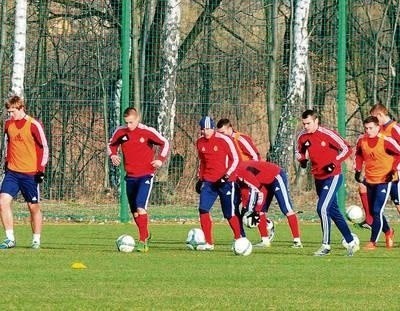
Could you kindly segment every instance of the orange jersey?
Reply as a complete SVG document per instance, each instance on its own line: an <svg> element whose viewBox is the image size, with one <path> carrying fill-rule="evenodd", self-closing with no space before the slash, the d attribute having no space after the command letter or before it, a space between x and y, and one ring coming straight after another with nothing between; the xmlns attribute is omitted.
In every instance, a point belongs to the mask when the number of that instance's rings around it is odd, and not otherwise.
<svg viewBox="0 0 400 311"><path fill-rule="evenodd" d="M43 172L48 160L48 150L47 141L44 135L43 129L40 123L34 119L28 116L21 120L12 120L14 119L7 120L5 129L7 144L7 154L6 158L7 164L7 168L13 171L23 173L34 174L39 171Z"/></svg>
<svg viewBox="0 0 400 311"><path fill-rule="evenodd" d="M260 156L259 152L257 148L250 137L250 136L244 134L239 132L234 132L232 135L233 141L235 145L235 147L238 153L239 159L241 161L256 160L260 160Z"/></svg>
<svg viewBox="0 0 400 311"><path fill-rule="evenodd" d="M378 136L370 139L367 135L362 135L357 143L356 160L356 170L361 170L362 161L364 162L365 168L365 177L367 182L373 184L385 183L387 179L387 176L393 172L395 161L395 157L391 154L388 153L388 148L393 140L379 133ZM399 151L397 151L397 156L398 158Z"/></svg>

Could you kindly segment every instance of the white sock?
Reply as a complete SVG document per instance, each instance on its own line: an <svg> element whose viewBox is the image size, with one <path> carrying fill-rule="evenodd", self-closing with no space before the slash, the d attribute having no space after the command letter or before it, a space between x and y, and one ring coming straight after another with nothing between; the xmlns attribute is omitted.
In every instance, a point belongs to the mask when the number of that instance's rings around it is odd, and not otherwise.
<svg viewBox="0 0 400 311"><path fill-rule="evenodd" d="M295 238L292 240L296 243L301 243L301 241L299 237Z"/></svg>
<svg viewBox="0 0 400 311"><path fill-rule="evenodd" d="M12 229L8 229L10 230L5 230L6 238L12 241L15 241L14 230Z"/></svg>
<svg viewBox="0 0 400 311"><path fill-rule="evenodd" d="M37 233L33 234L33 242L39 243L40 245L40 241L41 235L39 234L35 234Z"/></svg>

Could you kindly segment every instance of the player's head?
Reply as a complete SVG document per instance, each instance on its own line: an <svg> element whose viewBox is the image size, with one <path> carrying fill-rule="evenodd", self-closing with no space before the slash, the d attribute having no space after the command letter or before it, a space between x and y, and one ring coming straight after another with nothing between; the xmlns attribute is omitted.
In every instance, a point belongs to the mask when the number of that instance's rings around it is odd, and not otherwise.
<svg viewBox="0 0 400 311"><path fill-rule="evenodd" d="M231 123L229 119L223 118L224 119L220 119L217 123L217 132L230 136L233 132L233 128Z"/></svg>
<svg viewBox="0 0 400 311"><path fill-rule="evenodd" d="M305 110L302 114L302 122L304 130L308 133L314 133L318 128L319 124L319 120L318 115L314 110L308 109L309 110Z"/></svg>
<svg viewBox="0 0 400 311"><path fill-rule="evenodd" d="M203 116L199 122L200 130L201 128L201 133L205 138L209 139L215 132L215 124L212 118L208 116Z"/></svg>
<svg viewBox="0 0 400 311"><path fill-rule="evenodd" d="M370 115L378 118L379 124L382 125L383 125L389 121L390 119L389 113L387 108L380 102L376 104L372 106L372 107L370 110Z"/></svg>
<svg viewBox="0 0 400 311"><path fill-rule="evenodd" d="M5 104L5 108L7 109L7 112L13 119L18 120L22 119L26 115L25 110L25 105L24 100L21 96L14 95L9 98L8 99Z"/></svg>
<svg viewBox="0 0 400 311"><path fill-rule="evenodd" d="M378 118L374 116L368 116L368 117L364 119L363 123L365 132L366 133L368 137L372 138L377 136L379 132L380 129L379 122Z"/></svg>
<svg viewBox="0 0 400 311"><path fill-rule="evenodd" d="M130 131L133 131L138 125L140 121L140 116L136 109L132 107L127 107L129 108L126 108L123 114L124 120L127 127Z"/></svg>

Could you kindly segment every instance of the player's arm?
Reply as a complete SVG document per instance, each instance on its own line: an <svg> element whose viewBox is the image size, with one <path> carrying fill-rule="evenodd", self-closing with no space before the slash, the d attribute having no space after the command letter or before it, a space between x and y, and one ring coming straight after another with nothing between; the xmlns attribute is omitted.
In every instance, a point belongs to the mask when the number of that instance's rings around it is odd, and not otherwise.
<svg viewBox="0 0 400 311"><path fill-rule="evenodd" d="M158 168L162 166L162 165L165 161L168 155L170 147L168 140L152 127L147 127L147 129L149 133L149 138L151 142L155 145L159 146L159 151L156 157L151 163L152 167Z"/></svg>
<svg viewBox="0 0 400 311"><path fill-rule="evenodd" d="M118 154L119 146L124 142L129 140L129 139L128 135L121 130L121 127L120 127L116 129L111 137L107 146L107 153L110 158L113 165L116 166L120 165L121 161L121 159L119 155Z"/></svg>
<svg viewBox="0 0 400 311"><path fill-rule="evenodd" d="M250 158L250 159L258 161L259 159L260 161L260 154L257 148L253 142L250 137L244 135L240 135L238 140L240 148L244 154Z"/></svg>
<svg viewBox="0 0 400 311"><path fill-rule="evenodd" d="M226 175L221 177L229 178L235 170L236 170L239 163L239 157L234 144L231 138L227 137L227 136L222 134L216 133L217 137L219 137L223 139L226 143L228 147L227 150L227 154L230 161L229 160L230 165L229 165L225 174Z"/></svg>
<svg viewBox="0 0 400 311"><path fill-rule="evenodd" d="M336 157L334 165L338 165L350 156L352 152L352 150L349 143L341 137L334 131L328 129L324 129L324 133L330 146L335 149L338 150L338 154Z"/></svg>
<svg viewBox="0 0 400 311"><path fill-rule="evenodd" d="M355 175L355 180L360 183L362 182L361 172L363 167L364 160L362 151L361 146L361 140L362 136L360 136L357 141L355 151L354 165Z"/></svg>
<svg viewBox="0 0 400 311"><path fill-rule="evenodd" d="M385 141L384 142L384 146L386 153L387 153L393 156L394 160L393 165L393 171L400 171L400 145L391 137L384 137Z"/></svg>
<svg viewBox="0 0 400 311"><path fill-rule="evenodd" d="M298 135L297 140L297 142L295 152L296 159L299 161L300 165L302 168L306 168L308 160L306 155L307 151L307 147L305 144L305 143L302 138L302 132Z"/></svg>
<svg viewBox="0 0 400 311"><path fill-rule="evenodd" d="M37 167L37 172L44 172L46 164L48 163L49 157L49 150L47 141L42 124L38 121L34 119L33 120L31 126L31 132L36 144L36 151L38 160Z"/></svg>

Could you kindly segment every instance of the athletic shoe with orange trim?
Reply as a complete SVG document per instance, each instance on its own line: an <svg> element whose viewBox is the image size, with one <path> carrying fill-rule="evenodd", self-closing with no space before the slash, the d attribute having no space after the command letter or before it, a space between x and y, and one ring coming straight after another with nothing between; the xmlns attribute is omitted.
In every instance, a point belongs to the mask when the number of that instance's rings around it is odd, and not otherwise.
<svg viewBox="0 0 400 311"><path fill-rule="evenodd" d="M387 232L385 233L386 247L387 248L392 248L394 244L394 230L392 228Z"/></svg>
<svg viewBox="0 0 400 311"><path fill-rule="evenodd" d="M375 250L377 247L376 248L376 243L372 242L368 242L368 244L367 244L362 248L365 250L369 250L367 251L371 250Z"/></svg>

